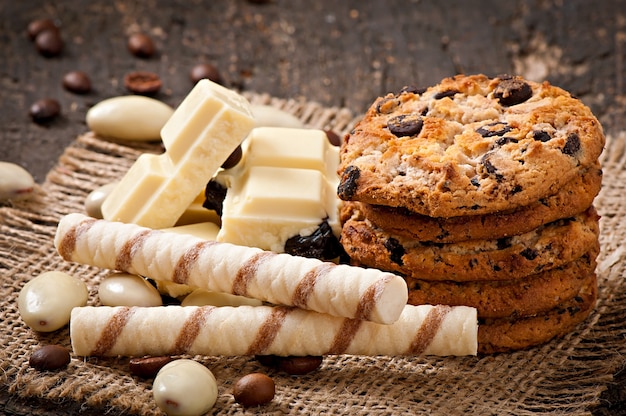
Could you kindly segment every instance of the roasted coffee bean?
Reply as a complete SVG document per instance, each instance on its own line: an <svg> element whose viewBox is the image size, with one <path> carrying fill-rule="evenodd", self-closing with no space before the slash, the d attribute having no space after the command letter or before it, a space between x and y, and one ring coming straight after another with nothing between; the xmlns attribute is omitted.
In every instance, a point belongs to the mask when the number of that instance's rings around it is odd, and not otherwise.
<svg viewBox="0 0 626 416"><path fill-rule="evenodd" d="M34 368L41 371L50 370L56 370L64 368L70 363L71 359L69 350L67 348L57 345L47 345L38 349L32 353L29 359L29 365Z"/></svg>
<svg viewBox="0 0 626 416"><path fill-rule="evenodd" d="M458 93L460 91L454 90L444 90L446 91L442 91L435 94L433 98L437 100L447 97L452 97Z"/></svg>
<svg viewBox="0 0 626 416"><path fill-rule="evenodd" d="M286 253L293 255L324 260L331 260L337 258L343 251L342 247L327 221L323 221L317 229L312 234L305 236L297 235L289 238L285 243L284 249Z"/></svg>
<svg viewBox="0 0 626 416"><path fill-rule="evenodd" d="M579 136L575 133L572 133L568 135L565 145L562 150L563 153L567 155L572 156L580 150L581 145Z"/></svg>
<svg viewBox="0 0 626 416"><path fill-rule="evenodd" d="M148 58L152 57L155 53L155 46L152 39L147 35L143 33L136 33L128 37L127 43L127 47L130 52L135 56L142 58Z"/></svg>
<svg viewBox="0 0 626 416"><path fill-rule="evenodd" d="M265 374L259 373L252 373L242 377L236 382L233 388L233 395L236 402L246 407L256 406L268 403L274 398L275 392L275 384L273 380Z"/></svg>
<svg viewBox="0 0 626 416"><path fill-rule="evenodd" d="M146 71L136 71L127 74L124 79L125 87L131 92L142 95L152 95L157 93L162 88L162 82L158 75L154 73Z"/></svg>
<svg viewBox="0 0 626 416"><path fill-rule="evenodd" d="M46 122L51 120L58 116L61 111L61 107L58 101L54 99L50 98L45 98L39 100L32 104L29 111L31 117L35 122L40 123Z"/></svg>
<svg viewBox="0 0 626 416"><path fill-rule="evenodd" d="M357 186L357 182L360 176L360 171L358 167L351 165L346 168L341 177L341 180L337 192L340 198L345 200L349 200L353 197L356 192Z"/></svg>
<svg viewBox="0 0 626 416"><path fill-rule="evenodd" d="M338 134L331 130L325 130L326 135L329 141L333 146L337 146L337 147L341 146L342 139L341 138Z"/></svg>
<svg viewBox="0 0 626 416"><path fill-rule="evenodd" d="M40 54L46 57L52 57L60 55L64 47L64 43L60 34L58 30L51 29L47 29L42 31L36 36L35 40L35 44Z"/></svg>
<svg viewBox="0 0 626 416"><path fill-rule="evenodd" d="M529 84L520 79L511 78L502 80L496 87L493 92L493 96L498 99L501 105L506 106L511 106L519 104L527 100L532 97L533 91Z"/></svg>
<svg viewBox="0 0 626 416"><path fill-rule="evenodd" d="M320 367L323 360L322 356L293 356L289 357L279 357L277 369L291 375L303 375L314 371Z"/></svg>
<svg viewBox="0 0 626 416"><path fill-rule="evenodd" d="M223 80L220 73L217 68L213 65L206 63L202 63L194 66L190 71L189 75L190 79L194 84L198 82L203 79L208 79L214 82L219 84L223 84Z"/></svg>
<svg viewBox="0 0 626 416"><path fill-rule="evenodd" d="M129 362L129 371L134 375L138 377L147 379L156 377L159 370L167 364L173 361L173 358L168 356L156 356L154 357L132 358Z"/></svg>
<svg viewBox="0 0 626 416"><path fill-rule="evenodd" d="M239 145L229 156L223 163L221 166L224 169L229 169L237 165L240 161L242 159L243 153L242 147Z"/></svg>
<svg viewBox="0 0 626 416"><path fill-rule="evenodd" d="M482 126L475 131L483 137L501 136L512 130L511 127L507 124L503 122L495 122Z"/></svg>
<svg viewBox="0 0 626 416"><path fill-rule="evenodd" d="M65 89L71 92L79 94L85 94L91 91L91 81L88 75L81 71L71 71L64 75L62 83Z"/></svg>
<svg viewBox="0 0 626 416"><path fill-rule="evenodd" d="M423 120L421 116L416 114L404 114L395 117L389 120L387 126L391 133L398 137L410 136L414 136L419 134L423 126Z"/></svg>
<svg viewBox="0 0 626 416"><path fill-rule="evenodd" d="M30 22L27 28L27 32L30 39L33 40L42 32L45 30L54 30L58 31L58 28L52 19L46 18L38 19Z"/></svg>

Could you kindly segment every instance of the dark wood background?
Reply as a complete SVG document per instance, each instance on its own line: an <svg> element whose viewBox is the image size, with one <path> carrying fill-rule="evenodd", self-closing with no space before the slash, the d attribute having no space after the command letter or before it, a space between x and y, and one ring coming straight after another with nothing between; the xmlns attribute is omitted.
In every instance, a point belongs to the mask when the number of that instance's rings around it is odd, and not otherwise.
<svg viewBox="0 0 626 416"><path fill-rule="evenodd" d="M626 0L492 0L402 1L272 0L266 1L224 0L66 1L0 0L0 159L22 164L40 183L63 150L78 134L86 131L85 112L102 99L128 93L123 84L124 75L133 70L149 70L160 75L164 86L156 98L176 107L192 87L188 74L192 66L201 62L212 63L220 70L226 86L280 97L316 101L327 106L347 107L357 114L362 113L377 96L409 84L426 87L444 77L460 73L517 73L534 80L547 80L572 92L590 106L602 123L607 134L617 135L626 125ZM25 33L29 21L50 17L58 23L66 46L59 57L44 58ZM46 96L57 99L62 105L62 116L44 126L33 122L28 114L31 103ZM128 35L138 32L148 33L156 42L157 54L148 60L131 55L125 46ZM626 396L623 373L618 374L604 396L605 404L596 414L618 414ZM85 96L64 91L61 82L64 73L79 69L90 75L94 90ZM5 412L20 414L32 411L2 394Z"/></svg>

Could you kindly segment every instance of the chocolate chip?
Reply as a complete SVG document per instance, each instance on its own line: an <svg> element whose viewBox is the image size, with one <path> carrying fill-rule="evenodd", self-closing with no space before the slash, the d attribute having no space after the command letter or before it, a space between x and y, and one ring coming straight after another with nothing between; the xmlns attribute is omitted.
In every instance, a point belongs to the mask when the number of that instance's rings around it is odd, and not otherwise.
<svg viewBox="0 0 626 416"><path fill-rule="evenodd" d="M458 93L460 92L458 90L450 89L451 90L447 90L436 93L433 97L433 98L437 100L447 97L452 97Z"/></svg>
<svg viewBox="0 0 626 416"><path fill-rule="evenodd" d="M497 249L500 250L502 250L511 247L511 237L505 237L496 240Z"/></svg>
<svg viewBox="0 0 626 416"><path fill-rule="evenodd" d="M205 200L202 205L205 209L214 210L220 217L222 214L223 202L226 196L227 189L215 180L210 180L207 184L205 188Z"/></svg>
<svg viewBox="0 0 626 416"><path fill-rule="evenodd" d="M47 29L42 31L36 36L35 41L35 45L40 54L46 57L52 57L60 55L64 47L64 43L58 30Z"/></svg>
<svg viewBox="0 0 626 416"><path fill-rule="evenodd" d="M483 137L501 136L512 130L511 128L507 123L501 122L495 122L480 127L475 131Z"/></svg>
<svg viewBox="0 0 626 416"><path fill-rule="evenodd" d="M399 94L406 93L410 93L414 94L419 95L423 93L428 89L426 88L420 88L413 86L404 86L399 92Z"/></svg>
<svg viewBox="0 0 626 416"><path fill-rule="evenodd" d="M572 156L577 153L580 149L581 144L578 134L574 133L570 133L567 138L566 142L562 150L563 153L567 155Z"/></svg>
<svg viewBox="0 0 626 416"><path fill-rule="evenodd" d="M155 53L155 48L154 43L151 37L143 33L137 33L130 35L127 41L127 48L134 56L142 58L148 58L152 57Z"/></svg>
<svg viewBox="0 0 626 416"><path fill-rule="evenodd" d="M341 177L341 180L338 187L337 193L340 198L345 200L349 200L353 197L356 192L358 186L357 182L360 176L360 171L358 167L351 165L346 168Z"/></svg>
<svg viewBox="0 0 626 416"><path fill-rule="evenodd" d="M88 75L81 71L72 71L65 74L63 78L62 83L65 89L71 92L79 94L85 94L91 91L91 81Z"/></svg>
<svg viewBox="0 0 626 416"><path fill-rule="evenodd" d="M54 30L59 31L57 26L52 19L46 18L34 20L30 22L27 28L27 32L30 39L33 40L42 32L45 30Z"/></svg>
<svg viewBox="0 0 626 416"><path fill-rule="evenodd" d="M489 152L482 157L481 162L486 172L490 175L494 175L497 181L499 182L504 178L502 174L498 173L498 171L497 167L493 165L489 159L490 155Z"/></svg>
<svg viewBox="0 0 626 416"><path fill-rule="evenodd" d="M59 115L61 111L61 107L58 101L54 99L50 98L45 98L39 100L32 104L29 111L32 119L37 123L41 123L49 121L53 119Z"/></svg>
<svg viewBox="0 0 626 416"><path fill-rule="evenodd" d="M191 82L195 84L196 83L203 79L208 79L214 82L219 84L223 84L223 80L220 73L217 68L213 65L206 63L198 64L191 68L189 75Z"/></svg>
<svg viewBox="0 0 626 416"><path fill-rule="evenodd" d="M284 249L286 253L293 255L324 260L331 260L337 258L343 251L342 247L337 238L333 233L331 228L325 219L314 232L306 236L297 235L289 238L285 243Z"/></svg>
<svg viewBox="0 0 626 416"><path fill-rule="evenodd" d="M522 103L530 98L533 93L532 89L528 83L520 79L512 78L501 80L494 90L493 96L498 99L501 105L506 106L511 106Z"/></svg>
<svg viewBox="0 0 626 416"><path fill-rule="evenodd" d="M275 392L275 384L273 380L265 374L259 373L252 373L242 377L236 382L233 388L233 395L236 402L246 407L257 406L268 403L274 398Z"/></svg>
<svg viewBox="0 0 626 416"><path fill-rule="evenodd" d="M129 371L134 375L138 377L147 379L150 378L154 378L161 368L173 360L173 358L166 356L150 356L152 357L132 358L129 362Z"/></svg>
<svg viewBox="0 0 626 416"><path fill-rule="evenodd" d="M420 115L412 114L404 114L391 118L388 122L387 127L391 133L398 137L411 136L419 134L423 126L423 120Z"/></svg>
<svg viewBox="0 0 626 416"><path fill-rule="evenodd" d="M511 195L513 195L518 193L522 191L523 189L524 188L520 185L516 185L511 189L510 194Z"/></svg>
<svg viewBox="0 0 626 416"><path fill-rule="evenodd" d="M544 131L533 131L532 135L534 140L542 142L546 142L552 139L552 138L549 133L548 133Z"/></svg>
<svg viewBox="0 0 626 416"><path fill-rule="evenodd" d="M498 146L502 146L509 143L518 143L518 139L511 137L499 137L495 142L496 145Z"/></svg>
<svg viewBox="0 0 626 416"><path fill-rule="evenodd" d="M342 142L341 138L338 134L331 130L324 130L329 141L333 146L337 146L337 147L341 146L341 142Z"/></svg>
<svg viewBox="0 0 626 416"><path fill-rule="evenodd" d="M388 96L383 98L377 103L376 108L376 112L379 114L388 114L395 110L400 104L400 101L394 96Z"/></svg>
<svg viewBox="0 0 626 416"><path fill-rule="evenodd" d="M239 163L242 158L243 154L242 147L239 145L229 156L222 164L221 167L224 169L229 169L235 166Z"/></svg>
<svg viewBox="0 0 626 416"><path fill-rule="evenodd" d="M520 255L527 259L531 261L535 259L539 254L537 251L531 248L527 248L520 252Z"/></svg>
<svg viewBox="0 0 626 416"><path fill-rule="evenodd" d="M136 71L127 74L124 79L124 86L131 92L142 95L152 95L157 93L163 85L158 75L154 73L146 71Z"/></svg>
<svg viewBox="0 0 626 416"><path fill-rule="evenodd" d="M403 257L405 253L405 249L396 238L390 238L385 241L384 245L386 249L390 252L390 260L397 264L403 265Z"/></svg>
<svg viewBox="0 0 626 416"><path fill-rule="evenodd" d="M71 359L69 350L67 348L57 345L47 345L38 349L32 353L29 359L29 365L34 368L41 371L52 370L56 370L64 368L69 364Z"/></svg>

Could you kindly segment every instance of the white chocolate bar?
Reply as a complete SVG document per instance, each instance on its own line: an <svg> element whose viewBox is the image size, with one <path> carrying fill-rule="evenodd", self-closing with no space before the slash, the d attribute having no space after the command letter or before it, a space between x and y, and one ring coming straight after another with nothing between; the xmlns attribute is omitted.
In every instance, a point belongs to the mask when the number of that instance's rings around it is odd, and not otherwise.
<svg viewBox="0 0 626 416"><path fill-rule="evenodd" d="M103 203L102 208L103 217L108 220L133 223L152 228L165 228L173 226L228 157L254 127L254 120L247 101L236 93L206 79L196 84L161 130L161 135L166 151L161 155L142 154Z"/></svg>
<svg viewBox="0 0 626 416"><path fill-rule="evenodd" d="M419 355L477 355L477 309L464 306L426 305L416 306L406 305L398 321L388 326L359 320L339 318L296 308L260 306L218 307L209 306L127 307L82 307L73 309L70 322L70 334L74 354L81 356L152 356L185 354L218 356L265 355L292 356L345 354L374 356Z"/></svg>
<svg viewBox="0 0 626 416"><path fill-rule="evenodd" d="M59 253L66 260L149 277L155 280L169 281L198 288L250 297L278 305L294 306L341 317L362 319L387 324L397 321L408 299L408 290L405 280L400 276L378 270L320 261L315 259L270 252L255 248L204 240L188 235L154 230L136 225L94 219L77 213L64 216L59 222L54 243Z"/></svg>

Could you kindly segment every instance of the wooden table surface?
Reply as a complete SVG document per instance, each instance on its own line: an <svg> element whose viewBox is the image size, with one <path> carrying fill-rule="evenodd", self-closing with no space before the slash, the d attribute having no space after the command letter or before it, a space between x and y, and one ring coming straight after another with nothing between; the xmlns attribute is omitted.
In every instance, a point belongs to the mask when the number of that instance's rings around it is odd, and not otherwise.
<svg viewBox="0 0 626 416"><path fill-rule="evenodd" d="M348 107L356 114L363 112L376 97L406 85L427 86L455 73L520 74L532 80L547 80L572 92L590 106L601 121L607 134L617 135L626 125L626 0L526 0L504 1L487 0L401 1L271 0L267 1L187 0L102 1L0 0L0 159L22 164L41 183L65 147L86 129L85 111L103 99L128 93L123 84L125 74L142 69L158 73L164 86L155 97L175 107L193 86L188 74L195 63L211 63L219 69L226 86L245 91L271 94L275 97L318 102L326 106ZM30 21L50 17L58 24L65 44L60 57L43 58L25 32ZM30 104L46 96L61 102L62 115L48 124L35 124L29 115ZM594 411L596 415L614 414L625 403L626 389L622 372L603 395L603 407ZM138 31L149 34L156 43L157 54L147 60L133 56L126 47L127 36ZM60 79L71 70L81 70L90 75L94 90L84 96L65 91ZM2 393L0 401L8 414L35 414L31 407Z"/></svg>

